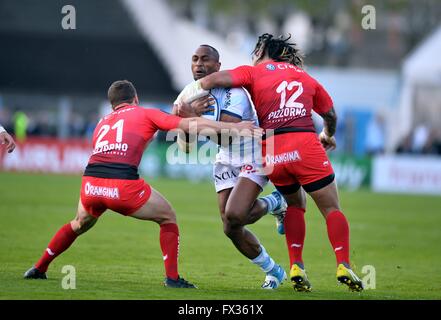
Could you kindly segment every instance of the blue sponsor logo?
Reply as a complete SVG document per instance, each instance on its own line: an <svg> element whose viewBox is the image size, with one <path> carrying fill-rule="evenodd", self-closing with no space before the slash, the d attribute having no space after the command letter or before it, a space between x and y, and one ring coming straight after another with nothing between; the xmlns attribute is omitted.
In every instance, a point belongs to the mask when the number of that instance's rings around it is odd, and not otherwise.
<svg viewBox="0 0 441 320"><path fill-rule="evenodd" d="M267 64L266 67L268 70L273 71L277 68L272 64Z"/></svg>

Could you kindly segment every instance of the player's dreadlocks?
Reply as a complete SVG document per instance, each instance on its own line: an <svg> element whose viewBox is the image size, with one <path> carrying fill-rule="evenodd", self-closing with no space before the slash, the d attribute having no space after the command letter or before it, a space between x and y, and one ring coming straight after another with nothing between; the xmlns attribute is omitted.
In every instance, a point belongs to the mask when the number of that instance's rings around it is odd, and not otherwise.
<svg viewBox="0 0 441 320"><path fill-rule="evenodd" d="M303 67L303 57L299 50L295 46L297 45L294 43L290 43L287 41L291 38L291 34L284 40L282 35L275 39L272 34L265 33L259 37L255 48L252 54L255 54L262 49L264 54L266 53L268 57L276 61L287 62L294 65L299 67Z"/></svg>

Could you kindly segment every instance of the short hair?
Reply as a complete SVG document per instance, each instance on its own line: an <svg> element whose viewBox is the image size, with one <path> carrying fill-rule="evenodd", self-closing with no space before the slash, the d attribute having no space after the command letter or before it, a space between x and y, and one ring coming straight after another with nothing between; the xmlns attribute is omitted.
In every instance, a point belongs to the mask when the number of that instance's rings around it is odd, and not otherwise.
<svg viewBox="0 0 441 320"><path fill-rule="evenodd" d="M216 60L217 61L219 61L220 57L220 55L217 49L207 44L203 44L199 46L201 47L205 47L210 48L213 53L214 57Z"/></svg>
<svg viewBox="0 0 441 320"><path fill-rule="evenodd" d="M112 83L108 90L108 97L109 101L113 107L123 103L132 103L137 94L136 90L134 86L130 81L126 80L119 80Z"/></svg>
<svg viewBox="0 0 441 320"><path fill-rule="evenodd" d="M268 57L276 61L283 62L287 62L294 65L299 67L303 67L303 56L298 48L297 48L295 43L287 42L291 37L291 35L284 39L282 35L277 38L270 34L266 33L259 37L255 48L252 54L256 54L259 50L263 49L264 53L268 54Z"/></svg>

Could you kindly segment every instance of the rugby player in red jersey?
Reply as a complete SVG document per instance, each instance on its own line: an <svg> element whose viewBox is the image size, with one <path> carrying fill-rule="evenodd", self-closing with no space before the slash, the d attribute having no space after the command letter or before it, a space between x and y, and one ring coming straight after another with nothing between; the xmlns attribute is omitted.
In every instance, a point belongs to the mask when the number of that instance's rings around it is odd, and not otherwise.
<svg viewBox="0 0 441 320"><path fill-rule="evenodd" d="M241 66L233 70L216 72L188 85L180 95L186 100L194 96L200 97L210 89L217 87L244 87L249 91L258 115L260 126L266 130L263 143L263 153L268 176L275 186L284 196L288 203L288 207L284 222L285 231L291 266L290 277L296 291L311 291L311 286L305 272L302 255L305 233L304 211L306 202L303 188L312 197L326 221L328 236L335 253L337 262L337 280L347 285L353 291L363 291L363 283L350 268L349 253L349 226L347 220L340 207L334 172L325 150L332 149L336 146L334 135L337 119L332 100L324 88L303 70L303 60L294 44L288 42L289 39L275 38L269 34L263 34L259 38L253 53L253 66ZM324 129L317 137L312 119L312 109L324 119Z"/></svg>
<svg viewBox="0 0 441 320"><path fill-rule="evenodd" d="M196 126L197 132L206 129L211 129L218 133L222 130L251 130L255 128L251 122L246 122L231 124L216 122L201 118L189 118L185 119L172 115L167 114L157 109L146 109L138 106L138 99L135 87L128 80L113 82L108 91L108 97L112 106L113 112L101 119L94 131L93 138L93 152L83 175L80 198L76 218L62 227L54 236L39 261L23 275L25 279L46 279L46 272L50 263L70 246L78 236L89 230L106 210L110 209L124 215L143 220L149 220L158 223L160 227L160 243L166 272L165 286L177 288L195 288L195 286L181 277L178 272L178 259L179 233L174 210L165 198L158 192L149 186L138 174L138 166L145 148L158 130L167 130L180 129L186 132L190 131L190 126Z"/></svg>

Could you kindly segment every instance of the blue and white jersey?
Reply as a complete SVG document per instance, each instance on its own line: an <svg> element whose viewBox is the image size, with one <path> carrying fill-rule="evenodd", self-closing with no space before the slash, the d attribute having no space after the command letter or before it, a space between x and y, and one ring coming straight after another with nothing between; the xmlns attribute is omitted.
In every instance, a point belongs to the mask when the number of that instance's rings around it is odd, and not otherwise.
<svg viewBox="0 0 441 320"><path fill-rule="evenodd" d="M216 110L212 111L213 115L218 115L216 120L219 121L223 113L237 118L243 121L253 121L258 127L258 118L255 110L246 92L243 88L215 88L210 90L210 95L216 100L216 104L212 107ZM261 164L261 146L258 141L250 137L234 137L230 145L224 136L225 141L220 145L218 154L216 156L216 163L226 164L236 166L241 166L245 164L250 164L254 163Z"/></svg>

